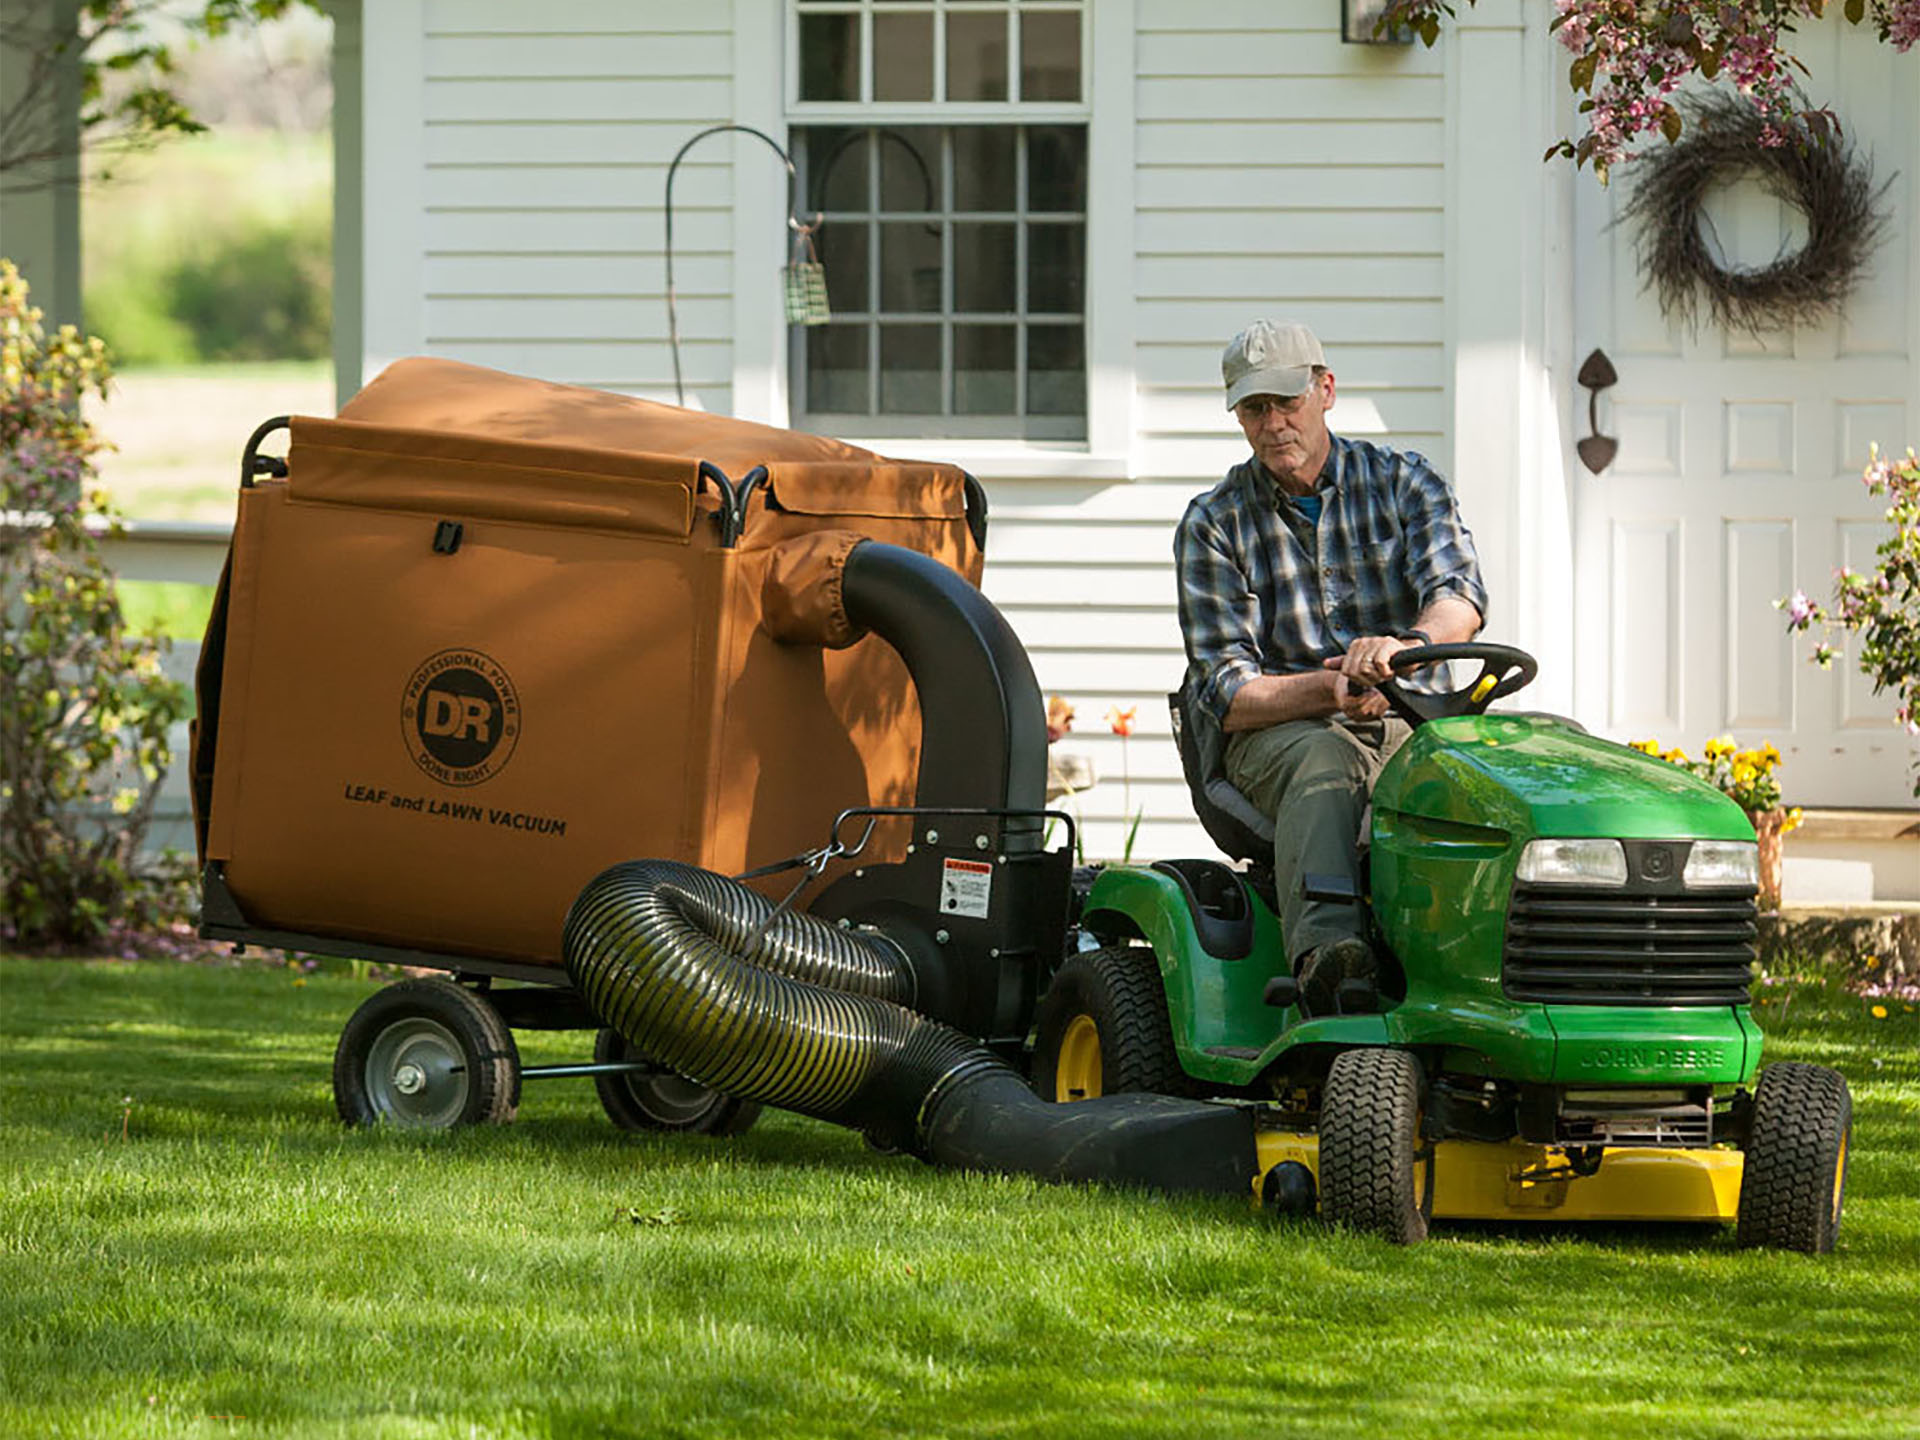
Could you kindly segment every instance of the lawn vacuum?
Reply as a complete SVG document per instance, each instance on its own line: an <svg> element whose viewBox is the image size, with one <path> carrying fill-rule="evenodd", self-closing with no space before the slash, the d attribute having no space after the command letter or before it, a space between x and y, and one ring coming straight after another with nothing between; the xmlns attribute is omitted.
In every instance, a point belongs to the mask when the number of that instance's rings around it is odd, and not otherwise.
<svg viewBox="0 0 1920 1440"><path fill-rule="evenodd" d="M1828 1251L1841 1218L1852 1115L1845 1080L1822 1066L1760 1063L1749 1003L1756 893L1752 829L1730 800L1686 774L1550 716L1489 710L1534 674L1524 653L1479 643L1401 652L1397 666L1480 661L1474 682L1439 699L1383 686L1415 730L1377 782L1365 845L1348 874L1307 877L1316 896L1359 904L1385 963L1378 986L1343 985L1334 1013L1307 1015L1286 961L1269 863L1272 828L1222 777L1219 734L1177 694L1174 726L1199 817L1235 866L1199 859L1073 871L1070 817L1045 810L1046 721L1028 656L978 585L987 525L984 493L956 468L891 461L837 442L422 358L394 365L331 420L268 421L246 446L235 538L202 653L191 767L207 937L445 971L383 987L345 1023L333 1066L336 1107L347 1122L434 1126L512 1119L524 1079L591 1075L610 1119L629 1129L738 1133L768 1104L857 1128L877 1144L950 1166L1235 1195L1411 1243L1436 1219L1734 1221L1742 1244ZM596 1031L591 1063L522 1067L515 1029ZM284 460L262 450L278 428L292 431Z"/></svg>

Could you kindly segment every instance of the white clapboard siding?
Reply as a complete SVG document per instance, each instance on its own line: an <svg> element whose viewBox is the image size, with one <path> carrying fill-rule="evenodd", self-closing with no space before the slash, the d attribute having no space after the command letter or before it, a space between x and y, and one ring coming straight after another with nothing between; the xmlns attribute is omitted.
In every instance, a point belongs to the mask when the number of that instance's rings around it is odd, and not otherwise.
<svg viewBox="0 0 1920 1440"><path fill-rule="evenodd" d="M439 254L429 257L424 272L427 297L586 297L611 295L664 298L664 255L658 251L638 251L621 254L591 256L514 253ZM690 254L676 246L676 284L681 297L731 297L732 257L726 254Z"/></svg>
<svg viewBox="0 0 1920 1440"><path fill-rule="evenodd" d="M1258 314L1305 320L1319 333L1341 386L1335 428L1428 449L1445 425L1445 55L1419 47L1346 45L1339 36L1340 7L1229 0L1198 7L1175 0L1138 0L1136 11L1136 467L1147 475L1210 481L1246 453L1236 427L1219 402L1219 351L1231 335Z"/></svg>
<svg viewBox="0 0 1920 1440"><path fill-rule="evenodd" d="M674 359L667 341L664 192L669 163L688 139L735 116L735 20L729 0L699 6L635 0L427 0L423 51L424 317L427 347L437 354L555 380L671 399ZM724 413L732 404L734 146L717 137L683 163L675 178L674 259L683 373L690 403Z"/></svg>
<svg viewBox="0 0 1920 1440"><path fill-rule="evenodd" d="M1363 218L1336 211L1289 209L1279 213L1258 204L1275 196L1245 196L1236 208L1210 211L1203 225L1178 210L1136 211L1134 230L1138 254L1203 256L1257 254L1432 254L1442 250L1445 238L1444 215L1441 207L1413 205L1394 197L1392 206L1371 208Z"/></svg>

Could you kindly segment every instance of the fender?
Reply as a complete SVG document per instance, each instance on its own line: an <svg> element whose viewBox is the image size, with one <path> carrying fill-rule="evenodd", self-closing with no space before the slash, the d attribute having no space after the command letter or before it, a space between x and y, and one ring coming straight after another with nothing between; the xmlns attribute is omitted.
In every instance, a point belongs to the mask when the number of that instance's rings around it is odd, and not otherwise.
<svg viewBox="0 0 1920 1440"><path fill-rule="evenodd" d="M1291 1012L1268 1006L1263 999L1265 984L1285 964L1278 920L1251 891L1247 892L1254 919L1254 944L1245 958L1226 960L1210 954L1202 944L1182 888L1174 876L1151 868L1113 865L1098 875L1083 909L1081 925L1104 940L1127 936L1144 940L1154 950L1165 989L1176 1052L1184 1071L1197 1078L1225 1085L1250 1085L1281 1047L1280 1038Z"/></svg>

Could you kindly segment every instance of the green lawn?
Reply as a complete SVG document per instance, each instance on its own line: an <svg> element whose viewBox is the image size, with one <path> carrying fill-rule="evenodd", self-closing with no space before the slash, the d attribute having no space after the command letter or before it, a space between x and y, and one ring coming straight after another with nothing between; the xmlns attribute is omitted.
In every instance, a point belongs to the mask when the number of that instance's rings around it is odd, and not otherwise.
<svg viewBox="0 0 1920 1440"><path fill-rule="evenodd" d="M1725 1232L1448 1228L1412 1252L1302 1223L1272 1224L1231 1201L1184 1200L940 1173L823 1125L774 1114L734 1141L634 1138L610 1127L585 1080L530 1085L515 1127L453 1134L347 1133L333 1119L327 1072L338 1027L372 986L348 975L202 965L0 962L0 1435L678 1436L932 1434L977 1436L1316 1435L1890 1436L1920 1434L1920 1018L1896 1002L1885 1020L1838 991L1797 993L1769 1053L1839 1065L1855 1087L1857 1140L1841 1251L1825 1258L1738 1252ZM578 1057L584 1036L529 1037L528 1061Z"/></svg>

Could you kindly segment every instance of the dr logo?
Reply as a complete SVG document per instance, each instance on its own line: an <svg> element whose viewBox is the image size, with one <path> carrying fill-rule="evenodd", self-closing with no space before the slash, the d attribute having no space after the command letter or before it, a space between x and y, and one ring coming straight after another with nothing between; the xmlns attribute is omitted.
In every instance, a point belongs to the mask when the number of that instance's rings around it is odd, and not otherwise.
<svg viewBox="0 0 1920 1440"><path fill-rule="evenodd" d="M450 786L476 785L499 773L513 753L521 724L517 695L505 671L490 657L478 651L458 649L439 652L416 669L403 692L402 737L414 762L429 776Z"/></svg>

